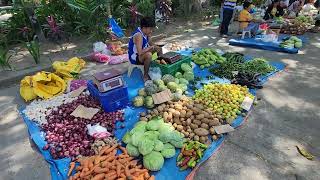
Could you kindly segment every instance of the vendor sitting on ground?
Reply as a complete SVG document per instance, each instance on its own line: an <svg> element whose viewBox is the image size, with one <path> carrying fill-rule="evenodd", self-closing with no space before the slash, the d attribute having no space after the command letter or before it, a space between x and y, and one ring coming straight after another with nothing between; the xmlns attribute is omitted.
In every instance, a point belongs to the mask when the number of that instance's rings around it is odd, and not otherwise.
<svg viewBox="0 0 320 180"><path fill-rule="evenodd" d="M150 78L148 74L150 65L152 58L152 52L153 52L158 48L155 46L153 46L150 40L151 34L155 25L155 23L153 19L149 17L145 17L141 19L141 23L140 25L132 35L129 41L128 48L129 59L132 64L139 64L144 65L144 81L149 80Z"/></svg>
<svg viewBox="0 0 320 180"><path fill-rule="evenodd" d="M269 5L265 13L265 15L263 19L266 20L270 20L276 17L279 17L284 15L284 10L283 6L280 5L280 1L278 0L274 0L271 5Z"/></svg>
<svg viewBox="0 0 320 180"><path fill-rule="evenodd" d="M258 24L254 22L256 22L257 21L253 19L250 13L252 5L253 4L247 1L243 3L243 9L240 13L238 18L240 29L240 30L244 31L243 30L251 29L250 30L253 34L254 35L258 29Z"/></svg>

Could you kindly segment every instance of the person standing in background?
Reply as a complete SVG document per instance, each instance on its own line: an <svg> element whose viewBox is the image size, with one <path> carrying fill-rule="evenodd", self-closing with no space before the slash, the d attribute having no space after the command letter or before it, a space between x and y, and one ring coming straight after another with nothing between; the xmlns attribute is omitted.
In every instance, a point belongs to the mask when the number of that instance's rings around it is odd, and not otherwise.
<svg viewBox="0 0 320 180"><path fill-rule="evenodd" d="M220 36L224 38L228 37L228 30L230 23L231 20L233 16L234 11L237 1L238 0L224 0L223 7L223 19L221 23L220 32Z"/></svg>

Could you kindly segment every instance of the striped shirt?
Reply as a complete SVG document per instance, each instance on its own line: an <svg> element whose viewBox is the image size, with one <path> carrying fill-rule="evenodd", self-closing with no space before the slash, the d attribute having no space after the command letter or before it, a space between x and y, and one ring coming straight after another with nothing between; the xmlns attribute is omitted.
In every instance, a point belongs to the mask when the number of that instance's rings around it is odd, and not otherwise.
<svg viewBox="0 0 320 180"><path fill-rule="evenodd" d="M229 9L234 10L235 6L236 6L237 0L225 0L224 3L223 9L224 8L225 9Z"/></svg>

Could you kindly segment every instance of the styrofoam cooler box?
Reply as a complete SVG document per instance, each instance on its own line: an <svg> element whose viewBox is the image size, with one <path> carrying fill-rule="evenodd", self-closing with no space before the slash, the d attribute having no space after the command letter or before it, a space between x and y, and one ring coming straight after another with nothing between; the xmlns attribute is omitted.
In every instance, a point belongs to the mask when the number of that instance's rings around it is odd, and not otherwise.
<svg viewBox="0 0 320 180"><path fill-rule="evenodd" d="M129 103L129 99L127 87L126 85L123 86L104 93L99 92L98 88L95 85L92 80L89 80L87 85L88 87L89 93L90 91L91 96L98 100L102 106L105 112L114 112L121 109L125 108L128 104Z"/></svg>

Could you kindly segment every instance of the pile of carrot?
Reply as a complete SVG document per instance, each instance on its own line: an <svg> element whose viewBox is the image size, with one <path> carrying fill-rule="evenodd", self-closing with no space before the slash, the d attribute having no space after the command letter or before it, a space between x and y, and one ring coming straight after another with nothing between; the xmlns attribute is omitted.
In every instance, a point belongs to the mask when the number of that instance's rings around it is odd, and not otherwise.
<svg viewBox="0 0 320 180"><path fill-rule="evenodd" d="M69 180L125 180L129 179L136 180L154 180L155 178L154 176L150 176L147 169L143 168L143 166L138 164L138 160L136 160L128 155L127 150L119 145L115 145L111 147L110 146L106 146L102 148L98 155L87 157L82 158L77 160L80 164L79 166L75 167L76 163L71 161L69 172L68 171ZM70 176L74 168L76 169L76 173L72 176ZM120 154L116 155L118 148L123 152Z"/></svg>

